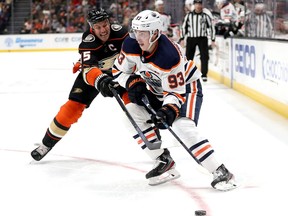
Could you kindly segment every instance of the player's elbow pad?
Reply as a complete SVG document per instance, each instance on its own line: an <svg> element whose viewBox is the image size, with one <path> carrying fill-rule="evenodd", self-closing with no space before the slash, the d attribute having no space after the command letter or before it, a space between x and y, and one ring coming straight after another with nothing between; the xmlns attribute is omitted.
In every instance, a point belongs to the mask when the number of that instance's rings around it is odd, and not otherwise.
<svg viewBox="0 0 288 216"><path fill-rule="evenodd" d="M101 70L97 67L92 67L88 68L85 68L83 72L83 78L86 84L93 86L95 85L95 82L98 77L103 74Z"/></svg>

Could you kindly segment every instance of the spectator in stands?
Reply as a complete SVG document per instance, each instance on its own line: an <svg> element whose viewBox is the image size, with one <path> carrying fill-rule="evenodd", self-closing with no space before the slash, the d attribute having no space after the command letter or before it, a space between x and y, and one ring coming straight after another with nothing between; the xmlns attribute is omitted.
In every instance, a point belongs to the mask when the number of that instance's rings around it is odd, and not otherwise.
<svg viewBox="0 0 288 216"><path fill-rule="evenodd" d="M132 11L131 18L133 19L139 12L138 8L138 4L136 3L132 3L130 7L131 7Z"/></svg>
<svg viewBox="0 0 288 216"><path fill-rule="evenodd" d="M7 28L8 22L10 18L11 14L11 6L10 2L7 1L6 3L0 3L0 34L7 33Z"/></svg>
<svg viewBox="0 0 288 216"><path fill-rule="evenodd" d="M121 5L117 3L116 5L116 3L112 3L109 9L109 19L111 23L121 23L123 22L122 18L122 14L120 14L121 10Z"/></svg>
<svg viewBox="0 0 288 216"><path fill-rule="evenodd" d="M249 13L246 19L245 26L245 27L247 31L247 36L250 37L256 37L273 38L274 36L274 32L272 22L270 17L267 13L266 6L263 0L255 0L255 5L254 10Z"/></svg>
<svg viewBox="0 0 288 216"><path fill-rule="evenodd" d="M81 5L82 4L82 0L72 0L72 5L77 6L77 5Z"/></svg>
<svg viewBox="0 0 288 216"><path fill-rule="evenodd" d="M246 11L244 1L242 0L233 0L232 3L234 5L237 15L237 22L235 22L235 26L236 28L234 34L238 36L245 36L245 15Z"/></svg>
<svg viewBox="0 0 288 216"><path fill-rule="evenodd" d="M234 6L238 16L239 16L242 11L245 11L244 1L242 0L233 0L232 3Z"/></svg>
<svg viewBox="0 0 288 216"><path fill-rule="evenodd" d="M50 33L51 31L51 24L50 15L47 15L51 13L46 13L44 16L42 23L41 33Z"/></svg>
<svg viewBox="0 0 288 216"><path fill-rule="evenodd" d="M28 19L26 18L22 29L20 31L21 34L27 34L31 33L32 28L32 24L30 20L31 19Z"/></svg>
<svg viewBox="0 0 288 216"><path fill-rule="evenodd" d="M66 33L66 27L61 23L59 23L59 25L56 29L56 33Z"/></svg>
<svg viewBox="0 0 288 216"><path fill-rule="evenodd" d="M49 5L48 4L44 4L43 8L42 13L44 16L48 16L48 18L51 14L49 7Z"/></svg>
<svg viewBox="0 0 288 216"><path fill-rule="evenodd" d="M186 14L193 10L194 8L193 0L185 0L185 5L184 9Z"/></svg>
<svg viewBox="0 0 288 216"><path fill-rule="evenodd" d="M170 28L171 20L171 16L165 13L164 9L165 9L164 5L164 1L162 0L156 0L155 3L155 10L161 15L160 18L163 24L163 26L162 33L167 35L168 33L168 29Z"/></svg>
<svg viewBox="0 0 288 216"><path fill-rule="evenodd" d="M37 33L41 33L42 26L42 22L38 19L34 19L33 22L32 27L33 25L32 32L32 33L37 34Z"/></svg>
<svg viewBox="0 0 288 216"><path fill-rule="evenodd" d="M224 35L224 39L225 38L236 35L238 31L238 29L243 25L239 26L239 25L237 12L233 4L227 0L216 0L215 2L217 7L220 11L220 18L216 24L215 25L218 31L217 32L222 35Z"/></svg>
<svg viewBox="0 0 288 216"><path fill-rule="evenodd" d="M51 30L54 34L56 31L56 30L60 25L60 23L56 14L54 14L52 15L51 26Z"/></svg>
<svg viewBox="0 0 288 216"><path fill-rule="evenodd" d="M124 11L123 20L122 25L127 29L129 29L131 24L131 22L133 18L132 16L131 18L132 13L132 9L130 7L126 7Z"/></svg>
<svg viewBox="0 0 288 216"><path fill-rule="evenodd" d="M41 17L42 13L41 6L39 2L33 2L32 7L32 16L33 20L35 19L39 19Z"/></svg>

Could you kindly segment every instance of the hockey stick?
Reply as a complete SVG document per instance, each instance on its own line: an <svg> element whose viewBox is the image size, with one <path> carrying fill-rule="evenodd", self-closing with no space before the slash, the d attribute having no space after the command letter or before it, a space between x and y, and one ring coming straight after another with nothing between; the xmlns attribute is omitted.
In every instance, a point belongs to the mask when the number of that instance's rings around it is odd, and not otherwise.
<svg viewBox="0 0 288 216"><path fill-rule="evenodd" d="M131 123L137 132L138 134L146 145L150 150L160 149L161 147L162 142L160 141L154 142L152 143L148 141L146 137L143 133L142 131L137 124L127 109L119 96L117 91L112 87L110 87L110 89L117 101L120 106L125 113Z"/></svg>
<svg viewBox="0 0 288 216"><path fill-rule="evenodd" d="M165 121L162 120L164 119L159 119L166 129L170 130L169 131L176 139L192 157L200 166L202 164L199 161L192 153L184 143L179 137ZM156 112L150 104L150 103L146 95L143 95L142 97L142 101L148 110L149 109L152 113L153 115L157 116L156 113Z"/></svg>

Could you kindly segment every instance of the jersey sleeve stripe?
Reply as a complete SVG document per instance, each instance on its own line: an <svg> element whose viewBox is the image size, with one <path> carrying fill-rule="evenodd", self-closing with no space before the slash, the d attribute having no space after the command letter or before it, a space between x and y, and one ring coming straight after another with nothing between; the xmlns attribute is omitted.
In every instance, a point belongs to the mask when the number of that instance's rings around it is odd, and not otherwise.
<svg viewBox="0 0 288 216"><path fill-rule="evenodd" d="M166 98L168 95L172 95L176 97L178 100L180 104L184 104L186 100L185 97L184 97L180 94L173 92L174 93L164 91L163 94Z"/></svg>
<svg viewBox="0 0 288 216"><path fill-rule="evenodd" d="M193 61L190 61L186 64L188 64L188 66L185 72L186 82L190 82L189 81L193 76L195 72L197 69L197 68Z"/></svg>
<svg viewBox="0 0 288 216"><path fill-rule="evenodd" d="M88 51L93 50L94 50L94 51L99 49L103 47L103 45L99 46L93 49L94 48L79 48L79 50L85 51L86 50L90 50Z"/></svg>

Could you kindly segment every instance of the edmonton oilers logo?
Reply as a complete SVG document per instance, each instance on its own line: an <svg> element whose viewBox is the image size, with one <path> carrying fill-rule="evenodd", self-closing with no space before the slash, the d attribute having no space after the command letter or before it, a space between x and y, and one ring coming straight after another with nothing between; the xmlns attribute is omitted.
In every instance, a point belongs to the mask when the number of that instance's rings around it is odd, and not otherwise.
<svg viewBox="0 0 288 216"><path fill-rule="evenodd" d="M141 76L142 76L149 85L156 87L160 87L162 86L161 84L161 80L159 76L151 71L140 71Z"/></svg>

